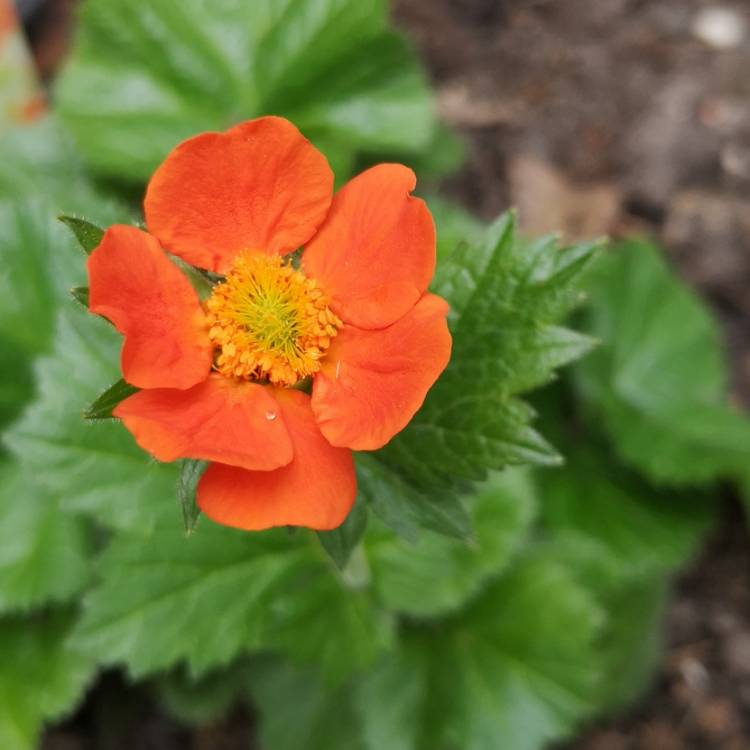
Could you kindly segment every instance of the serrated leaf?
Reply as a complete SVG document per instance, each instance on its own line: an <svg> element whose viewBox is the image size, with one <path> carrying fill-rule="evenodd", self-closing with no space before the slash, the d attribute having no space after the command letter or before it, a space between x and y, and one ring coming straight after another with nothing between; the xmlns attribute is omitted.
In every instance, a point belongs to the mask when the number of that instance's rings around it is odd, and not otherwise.
<svg viewBox="0 0 750 750"><path fill-rule="evenodd" d="M76 254L74 242L42 200L26 196L22 201L10 196L0 201L0 256L3 262L0 272L0 421L7 423L17 416L32 394L31 360L49 349L56 306L67 300L67 284L77 278L77 268L72 260ZM4 166L0 160L0 176Z"/></svg>
<svg viewBox="0 0 750 750"><path fill-rule="evenodd" d="M22 201L0 201L0 256L4 260L0 277L0 334L28 353L35 355L46 351L50 342L56 308L60 302L68 302L67 293L71 286L86 274L74 241L63 226L56 221L44 201L29 199Z"/></svg>
<svg viewBox="0 0 750 750"><path fill-rule="evenodd" d="M177 489L177 496L181 508L185 532L190 535L194 531L200 515L200 510L197 505L196 498L197 485L203 473L208 465L207 461L192 459L185 459L180 462Z"/></svg>
<svg viewBox="0 0 750 750"><path fill-rule="evenodd" d="M69 228L77 240L81 248L86 254L90 254L100 243L104 235L104 230L91 222L79 217L66 215L62 215L57 218Z"/></svg>
<svg viewBox="0 0 750 750"><path fill-rule="evenodd" d="M333 688L328 687L313 668L299 669L282 660L266 658L254 660L251 666L249 681L250 694L261 715L259 735L265 750L364 750L359 723L353 708L349 686Z"/></svg>
<svg viewBox="0 0 750 750"><path fill-rule="evenodd" d="M519 750L537 750L548 742L566 736L590 712L598 680L595 647L601 614L590 598L554 560L541 555L523 561L490 587L461 617L447 622L441 627L407 629L401 648L364 676L356 695L356 705L364 725L367 749L412 750L459 747L465 750L488 750L502 746Z"/></svg>
<svg viewBox="0 0 750 750"><path fill-rule="evenodd" d="M471 535L471 519L462 499L449 491L437 489L429 493L421 491L384 463L378 460L377 454L371 455L360 453L356 458L359 491L375 514L388 526L398 534L412 541L417 540L419 528L423 527L448 536L466 539Z"/></svg>
<svg viewBox="0 0 750 750"><path fill-rule="evenodd" d="M251 534L217 526L204 519L196 533L187 538L175 523L160 524L147 535L136 533L118 535L105 554L101 567L101 583L86 599L83 617L73 640L81 649L107 664L124 664L135 678L173 666L184 659L196 677L226 664L247 649L279 649L302 661L313 659L335 680L372 658L386 641L388 622L381 622L369 605L364 594L349 590L321 556L315 541L305 535L293 540L282 530Z"/></svg>
<svg viewBox="0 0 750 750"><path fill-rule="evenodd" d="M387 10L382 0L261 0L252 3L158 0L136 10L127 0L105 0L83 6L78 42L56 89L58 105L87 159L100 173L144 181L172 147L182 140L201 131L223 129L238 121L267 113L290 117L314 142L336 144L345 156L333 155L333 162L350 163L352 153L367 151L412 152L427 149L436 130L428 86L413 54L400 38L387 30Z"/></svg>
<svg viewBox="0 0 750 750"><path fill-rule="evenodd" d="M362 538L367 527L368 517L368 512L366 504L360 495L345 521L337 528L330 531L318 532L318 538L322 546L340 570L345 568L354 549Z"/></svg>
<svg viewBox="0 0 750 750"><path fill-rule="evenodd" d="M536 503L529 477L523 470L513 469L493 476L468 498L476 537L467 542L450 539L433 532L423 531L417 543L409 543L379 529L372 529L366 540L365 548L372 570L373 585L387 609L418 617L441 615L457 609L480 591L489 579L503 570L525 540L533 517Z"/></svg>
<svg viewBox="0 0 750 750"><path fill-rule="evenodd" d="M750 419L728 407L726 392L727 375L716 325L704 305L667 267L656 248L644 242L627 242L606 257L590 283L591 303L586 307L585 328L604 343L575 370L576 382L593 419L606 431L623 460L658 481L673 483L705 482L740 470L750 460Z"/></svg>
<svg viewBox="0 0 750 750"><path fill-rule="evenodd" d="M51 122L45 122L26 129L6 132L0 142L0 254L4 262L0 276L0 337L2 344L0 367L0 420L11 420L31 394L30 359L49 349L56 308L69 303L68 292L71 286L83 280L85 271L70 233L54 219L61 206L79 209L85 205L98 216L115 218L121 210L97 196L83 176L77 170Z"/></svg>
<svg viewBox="0 0 750 750"><path fill-rule="evenodd" d="M23 476L18 467L6 462L0 470L0 612L26 610L53 602L65 602L80 592L89 580L91 547L88 531L81 519L71 514L62 513L53 498L38 488L31 477Z"/></svg>
<svg viewBox="0 0 750 750"><path fill-rule="evenodd" d="M176 524L158 526L148 534L120 534L105 553L101 566L102 582L85 600L84 613L73 640L81 649L107 664L125 664L135 678L170 667L185 659L196 676L224 665L246 648L257 645L263 626L264 596L287 578L296 575L304 564L304 553L298 548L289 548L290 542L284 534L272 533L250 535L204 523L197 534L186 538Z"/></svg>
<svg viewBox="0 0 750 750"><path fill-rule="evenodd" d="M0 746L5 750L33 750L36 746L43 722L60 718L75 707L93 674L94 664L68 646L66 641L72 619L68 613L57 612L41 614L28 619L19 617L0 619L0 647L3 657L0 661Z"/></svg>
<svg viewBox="0 0 750 750"><path fill-rule="evenodd" d="M535 413L518 395L550 382L556 369L586 353L594 343L591 338L560 327L557 322L580 299L579 278L597 248L594 244L559 250L549 238L530 244L516 238L513 215L507 213L488 229L483 245L469 249L458 246L458 256L440 265L433 287L450 302L453 349L451 363L428 395L424 405L404 432L395 437L377 457L424 491L454 486L461 481L481 481L489 470L499 470L507 466L528 463L547 465L560 463L560 456L530 425Z"/></svg>
<svg viewBox="0 0 750 750"><path fill-rule="evenodd" d="M114 382L119 376L118 365L121 342L119 335L104 321L79 309L70 308L60 311L55 337L55 351L53 355L39 359L35 369L39 397L4 437L5 443L25 468L51 496L59 499L62 510L89 513L97 522L116 527L148 528L162 515L176 517L174 502L176 482L176 467L154 464L121 425L109 421L85 422L81 414L82 407L96 398L104 384Z"/></svg>
<svg viewBox="0 0 750 750"><path fill-rule="evenodd" d="M90 420L111 419L113 410L122 401L137 392L139 389L120 379L102 393L83 413L84 418Z"/></svg>

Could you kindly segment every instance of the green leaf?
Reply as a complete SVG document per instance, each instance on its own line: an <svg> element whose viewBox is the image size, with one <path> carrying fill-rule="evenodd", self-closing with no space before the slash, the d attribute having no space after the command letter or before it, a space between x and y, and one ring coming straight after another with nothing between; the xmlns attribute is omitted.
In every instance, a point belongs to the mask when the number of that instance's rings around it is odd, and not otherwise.
<svg viewBox="0 0 750 750"><path fill-rule="evenodd" d="M461 481L481 481L489 471L521 463L559 464L560 457L530 425L535 412L517 395L546 384L553 378L555 369L583 355L592 347L592 339L556 325L580 298L579 277L595 251L594 245L577 246L561 252L549 238L528 245L515 237L514 217L508 213L488 229L484 245L469 250L459 245L456 257L441 264L432 287L450 302L453 351L451 363L428 395L424 405L404 432L397 436L377 456L421 490L458 486Z"/></svg>
<svg viewBox="0 0 750 750"><path fill-rule="evenodd" d="M162 515L176 515L174 505L176 478L175 467L155 464L135 443L130 435L120 424L109 421L85 422L81 416L82 407L100 393L102 385L119 377L118 366L121 337L104 321L79 309L69 308L61 311L54 339L55 353L38 361L35 369L39 398L6 434L4 440L30 475L54 498L58 498L63 511L77 511L89 514L100 523L116 527L148 528Z"/></svg>
<svg viewBox="0 0 750 750"><path fill-rule="evenodd" d="M90 558L90 541L86 526L74 515L62 513L53 498L38 488L32 478L23 476L17 467L6 461L0 470L0 612L26 610L53 602L65 602L79 593L89 580Z"/></svg>
<svg viewBox="0 0 750 750"><path fill-rule="evenodd" d="M4 268L0 276L0 423L8 423L19 414L24 404L32 396L31 359L47 351L50 345L56 307L68 303L67 290L84 272L76 255L75 243L66 230L54 220L54 215L45 202L35 197L25 196L21 199L11 196L0 200L0 254ZM0 176L5 167L0 159Z"/></svg>
<svg viewBox="0 0 750 750"><path fill-rule="evenodd" d="M379 461L376 454L370 455L359 453L356 458L359 491L375 514L388 526L404 538L415 541L421 526L445 535L467 540L471 533L471 518L461 498L444 489L436 489L430 492L422 492L383 462Z"/></svg>
<svg viewBox="0 0 750 750"><path fill-rule="evenodd" d="M428 86L412 52L401 39L387 29L387 8L383 0L260 0L252 3L158 0L138 10L126 0L104 0L84 5L78 39L69 62L56 88L58 107L90 164L104 174L143 182L171 148L184 139L201 131L221 129L242 120L268 113L289 117L315 143L338 145L331 161L351 164L354 151L411 153L429 149L436 130Z"/></svg>
<svg viewBox="0 0 750 750"><path fill-rule="evenodd" d="M86 254L90 254L100 243L104 235L104 230L98 226L82 218L66 215L62 215L57 218L69 228Z"/></svg>
<svg viewBox="0 0 750 750"><path fill-rule="evenodd" d="M187 670L180 668L157 678L154 683L157 699L167 712L183 723L199 726L204 726L219 720L229 712L234 704L238 702L246 691L248 676L248 665L243 661L238 661L227 668L211 672L198 679L191 677Z"/></svg>
<svg viewBox="0 0 750 750"><path fill-rule="evenodd" d="M5 429L6 425L14 421L23 409L25 404L33 396L33 378L31 370L31 356L16 344L0 336L0 430ZM0 445L0 454L3 449Z"/></svg>
<svg viewBox="0 0 750 750"><path fill-rule="evenodd" d="M667 565L653 565L649 570L638 564L623 567L622 560L606 543L584 533L576 533L564 528L551 529L551 541L555 556L598 603L604 615L604 621L597 639L597 660L601 667L596 702L596 713L609 713L622 708L640 696L654 676L662 660L663 618L671 587L669 577L663 571Z"/></svg>
<svg viewBox="0 0 750 750"><path fill-rule="evenodd" d="M100 584L85 600L84 615L75 635L75 644L106 664L124 664L135 678L185 662L196 677L226 664L244 651L263 648L282 650L298 660L315 660L332 679L342 679L346 672L369 661L388 640L388 623L373 611L364 593L350 590L322 556L316 542L306 535L292 540L284 530L250 534L214 525L204 519L196 533L187 538L173 522L161 523L148 534L130 533L117 536L103 557Z"/></svg>
<svg viewBox="0 0 750 750"><path fill-rule="evenodd" d="M5 750L32 750L36 747L43 722L61 718L75 707L92 676L94 665L65 642L72 622L68 614L59 612L40 615L31 618L0 618L0 647L3 657L0 661L0 746Z"/></svg>
<svg viewBox="0 0 750 750"><path fill-rule="evenodd" d="M641 696L655 676L663 656L663 621L669 594L668 580L658 577L645 579L605 592L600 600L608 618L599 639L603 662L599 711L612 712L622 708Z"/></svg>
<svg viewBox="0 0 750 750"><path fill-rule="evenodd" d="M88 420L111 419L113 410L122 401L140 390L121 379L111 386L98 397L83 413L83 417Z"/></svg>
<svg viewBox="0 0 750 750"><path fill-rule="evenodd" d="M326 685L313 668L300 669L278 659L254 659L251 666L249 683L250 693L255 704L260 710L260 736L262 747L268 750L364 750L358 721L352 705L351 692L347 686L332 688Z"/></svg>
<svg viewBox="0 0 750 750"><path fill-rule="evenodd" d="M653 489L638 478L612 464L604 451L597 450L590 438L587 447L570 448L565 467L559 470L542 472L538 475L541 515L544 528L557 535L573 535L577 538L583 537L601 546L622 578L649 577L679 569L693 554L715 515L716 505L714 498L704 493L676 493Z"/></svg>
<svg viewBox="0 0 750 750"><path fill-rule="evenodd" d="M70 292L71 295L83 308L88 309L89 305L89 287L77 286L79 287L73 287Z"/></svg>
<svg viewBox="0 0 750 750"><path fill-rule="evenodd" d="M187 538L175 524L158 526L146 535L135 533L118 535L108 549L101 563L101 584L85 599L84 614L73 640L81 649L107 664L126 664L132 676L138 678L186 660L193 674L199 675L226 664L244 649L256 645L262 632L266 596L288 578L298 574L305 561L304 551L290 547L286 535L277 533L250 535L204 523L198 532Z"/></svg>
<svg viewBox="0 0 750 750"><path fill-rule="evenodd" d="M55 311L60 302L68 304L68 289L84 277L85 270L74 241L63 227L56 221L47 204L38 200L27 199L22 202L0 201L0 256L3 260L3 272L0 276L0 335L30 354L34 355L45 352L49 345L53 327Z"/></svg>
<svg viewBox="0 0 750 750"><path fill-rule="evenodd" d="M463 750L486 750L503 746L515 750L537 750L550 741L567 736L591 710L597 685L596 640L601 617L597 607L560 564L541 553L522 562L485 591L459 618L449 620L441 626L407 628L401 648L364 676L356 694L356 706L364 724L367 749L422 750L459 747Z"/></svg>
<svg viewBox="0 0 750 750"><path fill-rule="evenodd" d="M199 270L175 255L168 255L169 259L183 272L201 300L207 299L211 294L213 289L213 285L207 276Z"/></svg>
<svg viewBox="0 0 750 750"><path fill-rule="evenodd" d="M371 531L366 540L366 550L372 570L373 585L388 609L419 617L440 615L456 609L481 590L488 580L506 567L525 539L534 515L535 499L528 475L523 470L513 469L493 476L477 489L470 501L476 538L468 542L455 540L430 531L423 531L417 543L411 544L378 529Z"/></svg>
<svg viewBox="0 0 750 750"><path fill-rule="evenodd" d="M197 485L203 473L208 465L207 461L191 459L180 460L179 476L177 488L177 496L182 512L184 527L186 534L192 534L197 524L200 514L196 501L196 495Z"/></svg>
<svg viewBox="0 0 750 750"><path fill-rule="evenodd" d="M85 215L103 227L116 222L127 222L131 214L98 185L94 186L85 171L71 138L61 127L54 116L48 115L32 124L27 124L5 132L0 140L0 198L13 202L23 203L28 200L39 201L42 195L48 208L50 220L62 213Z"/></svg>
<svg viewBox="0 0 750 750"><path fill-rule="evenodd" d="M586 311L585 328L605 343L576 369L576 381L592 419L606 431L619 455L626 462L659 482L680 483L704 482L739 471L750 460L750 420L727 406L726 368L716 325L704 305L668 268L657 249L646 242L628 242L607 256L590 284L591 302Z"/></svg>
<svg viewBox="0 0 750 750"><path fill-rule="evenodd" d="M337 567L343 570L346 566L353 551L362 538L367 527L368 517L367 507L360 495L345 521L337 528L330 531L318 532L318 539Z"/></svg>
<svg viewBox="0 0 750 750"><path fill-rule="evenodd" d="M332 571L310 566L300 574L282 591L278 591L269 606L269 621L263 639L263 645L288 655L292 662L300 665L315 664L325 681L333 685L340 684L353 672L368 666L378 654L392 644L392 615L376 608L365 585L367 581L365 575L356 576L338 575ZM349 574L357 555L345 572Z"/></svg>

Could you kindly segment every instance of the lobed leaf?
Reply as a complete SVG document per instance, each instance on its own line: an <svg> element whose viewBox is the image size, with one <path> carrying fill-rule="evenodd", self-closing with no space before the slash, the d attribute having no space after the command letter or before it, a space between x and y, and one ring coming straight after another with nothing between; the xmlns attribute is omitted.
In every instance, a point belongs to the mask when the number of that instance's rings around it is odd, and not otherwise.
<svg viewBox="0 0 750 750"><path fill-rule="evenodd" d="M576 383L593 418L606 431L621 459L656 481L671 483L700 483L741 471L750 457L750 420L727 405L727 374L716 325L701 300L670 272L657 249L646 242L626 242L604 259L590 285L591 301L585 312L585 328L605 343L575 371Z"/></svg>
<svg viewBox="0 0 750 750"><path fill-rule="evenodd" d="M370 152L410 153L426 151L437 133L428 86L415 57L403 40L387 30L387 8L383 0L260 0L252 3L158 0L137 8L127 0L103 0L84 4L77 43L56 88L58 106L86 158L99 173L144 182L169 150L182 140L203 131L223 129L239 121L267 113L286 116L327 153L337 167L350 171L355 153Z"/></svg>
<svg viewBox="0 0 750 750"><path fill-rule="evenodd" d="M416 543L409 543L380 528L373 529L366 539L365 548L372 572L373 586L386 609L417 617L432 617L454 611L479 592L491 578L499 573L509 564L527 536L534 515L536 500L529 476L523 469L510 470L494 475L469 497L475 537L467 541L451 539L435 532L423 531Z"/></svg>
<svg viewBox="0 0 750 750"><path fill-rule="evenodd" d="M693 555L715 516L716 504L714 498L701 492L677 493L652 488L639 478L611 463L604 451L596 448L592 438L583 437L588 446L569 447L563 470L542 472L537 476L541 498L540 513L544 528L559 538L570 537L600 546L621 581L658 576L678 569Z"/></svg>
<svg viewBox="0 0 750 750"><path fill-rule="evenodd" d="M101 568L102 581L85 600L84 614L73 640L80 649L106 664L124 664L136 678L185 662L197 677L226 664L245 651L264 648L281 650L300 661L314 659L333 680L368 662L387 641L388 625L373 611L366 596L346 588L343 580L334 574L307 537L295 542L282 530L249 534L205 522L187 539L172 522L161 523L146 535L120 533L106 551Z"/></svg>
<svg viewBox="0 0 750 750"><path fill-rule="evenodd" d="M262 717L259 729L262 746L268 750L365 750L359 722L354 710L349 686L328 687L314 668L299 669L280 659L256 659L252 662L249 683L249 692Z"/></svg>
<svg viewBox="0 0 750 750"><path fill-rule="evenodd" d="M566 736L591 710L596 698L597 672L595 644L601 617L598 608L559 563L543 555L532 555L493 584L461 616L437 628L413 627L406 631L401 648L364 676L356 692L356 705L364 727L366 747L405 750L460 747L469 750L487 750L500 744L518 750L534 750L553 740Z"/></svg>

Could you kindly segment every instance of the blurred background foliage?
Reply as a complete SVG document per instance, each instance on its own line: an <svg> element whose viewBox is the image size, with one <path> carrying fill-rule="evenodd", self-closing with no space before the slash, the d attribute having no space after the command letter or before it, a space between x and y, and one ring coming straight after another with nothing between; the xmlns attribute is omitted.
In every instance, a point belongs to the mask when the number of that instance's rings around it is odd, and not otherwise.
<svg viewBox="0 0 750 750"><path fill-rule="evenodd" d="M52 90L50 111L33 124L3 129L0 147L0 423L3 429L0 513L0 748L22 750L38 746L43 726L73 712L104 668L124 669L128 681L182 723L204 726L243 704L257 711L246 741L273 750L495 750L536 750L574 734L584 723L627 707L646 688L660 659L662 619L674 575L690 560L718 515L718 481L749 482L750 421L728 402L725 354L711 314L647 239L561 246L556 238L526 239L511 212L488 224L434 194L438 179L461 163L461 144L435 118L431 89L409 43L389 25L387 4L378 0L186 0L90 0L81 5L76 42ZM138 221L144 183L168 150L186 136L266 113L289 116L328 157L340 182L375 160L401 160L415 167L439 228L439 267L432 288L450 301L454 359L410 427L381 452L360 456L358 506L341 529L323 535L282 530L246 535L202 520L187 538L175 494L181 466L155 464L113 422L84 423L81 411L118 377L119 336L70 298L69 289L85 283L84 254L57 215L74 214L100 225Z"/></svg>

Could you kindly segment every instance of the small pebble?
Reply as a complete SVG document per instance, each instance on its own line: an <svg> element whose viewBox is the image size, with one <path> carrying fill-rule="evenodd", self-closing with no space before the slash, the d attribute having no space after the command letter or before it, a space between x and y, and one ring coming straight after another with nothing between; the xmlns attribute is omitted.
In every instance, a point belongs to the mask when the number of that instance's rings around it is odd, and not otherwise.
<svg viewBox="0 0 750 750"><path fill-rule="evenodd" d="M707 45L716 49L731 49L740 45L745 38L747 29L745 21L741 15L733 9L725 6L718 6L705 8L698 12L693 21L692 32L695 37Z"/></svg>

